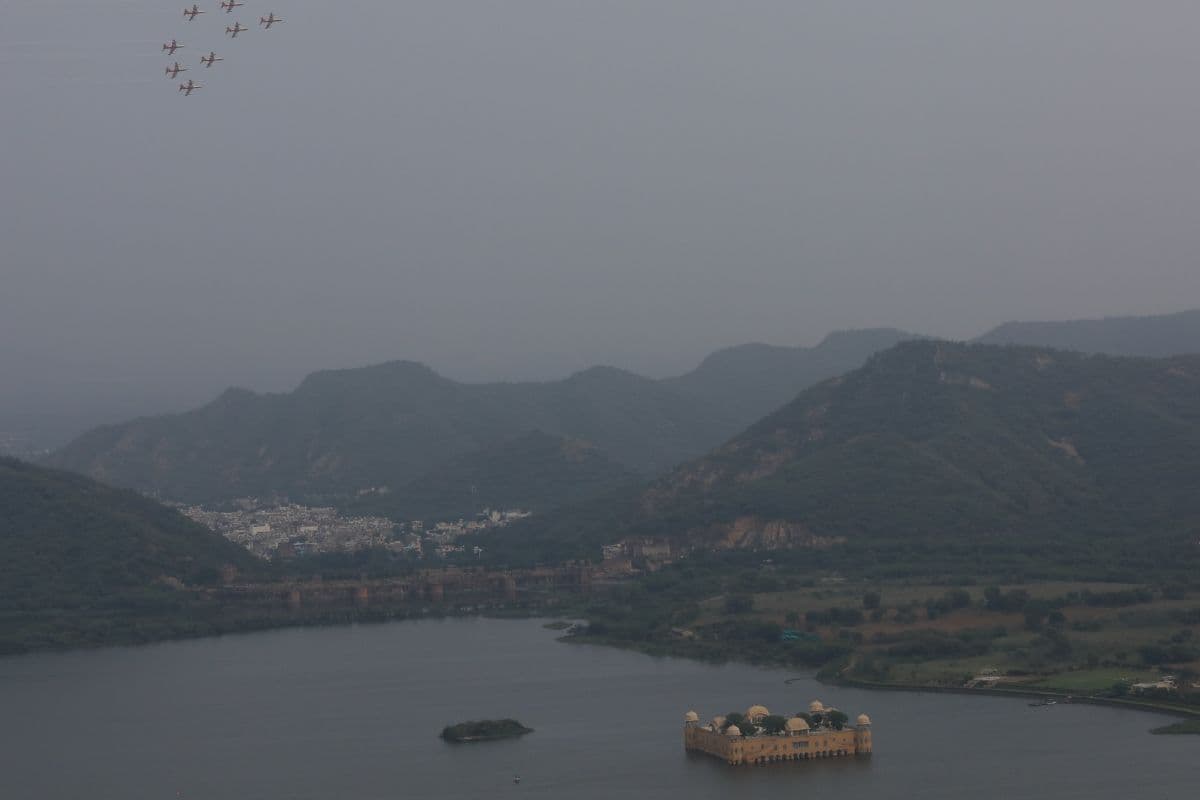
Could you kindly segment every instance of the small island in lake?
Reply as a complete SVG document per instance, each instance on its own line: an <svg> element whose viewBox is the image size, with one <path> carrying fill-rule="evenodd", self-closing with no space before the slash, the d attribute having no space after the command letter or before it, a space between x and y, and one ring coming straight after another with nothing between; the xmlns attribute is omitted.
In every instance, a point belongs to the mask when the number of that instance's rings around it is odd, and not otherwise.
<svg viewBox="0 0 1200 800"><path fill-rule="evenodd" d="M445 727L439 736L446 741L458 743L467 742L485 741L514 738L533 732L532 728L526 727L514 719L508 718L499 720L491 720L469 721Z"/></svg>

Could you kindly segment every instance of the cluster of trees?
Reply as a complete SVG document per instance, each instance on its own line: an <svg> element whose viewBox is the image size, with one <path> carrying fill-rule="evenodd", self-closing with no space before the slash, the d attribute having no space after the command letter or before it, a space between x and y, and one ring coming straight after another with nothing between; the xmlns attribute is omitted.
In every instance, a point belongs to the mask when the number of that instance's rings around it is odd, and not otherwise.
<svg viewBox="0 0 1200 800"><path fill-rule="evenodd" d="M824 610L811 610L805 613L805 620L809 626L829 626L834 625L838 626L853 627L863 624L865 620L863 612L859 609L851 607L831 607Z"/></svg>
<svg viewBox="0 0 1200 800"><path fill-rule="evenodd" d="M1144 645L1138 648L1138 652L1143 661L1150 665L1177 664L1193 662L1200 660L1200 646L1194 640L1194 635L1192 629L1182 629L1169 637L1154 643Z"/></svg>
<svg viewBox="0 0 1200 800"><path fill-rule="evenodd" d="M743 736L752 736L760 734L777 735L787 732L787 718L781 715L766 715L755 724L742 713L734 711L725 715L721 731L726 731L731 726L737 725ZM843 730L848 721L848 716L840 710L831 708L815 713L802 712L795 715L805 720L812 729L824 727L839 731Z"/></svg>

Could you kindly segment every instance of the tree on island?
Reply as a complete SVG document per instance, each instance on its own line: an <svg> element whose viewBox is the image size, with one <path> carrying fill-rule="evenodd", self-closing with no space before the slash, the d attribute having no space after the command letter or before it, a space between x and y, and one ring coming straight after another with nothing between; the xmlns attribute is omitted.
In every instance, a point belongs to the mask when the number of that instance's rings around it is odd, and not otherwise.
<svg viewBox="0 0 1200 800"><path fill-rule="evenodd" d="M829 727L839 731L844 728L848 720L848 715L841 711L836 709L827 709L824 715L825 722Z"/></svg>
<svg viewBox="0 0 1200 800"><path fill-rule="evenodd" d="M741 712L729 712L725 717L725 721L721 730L725 730L732 725L736 725L740 729L744 731L752 725Z"/></svg>
<svg viewBox="0 0 1200 800"><path fill-rule="evenodd" d="M787 719L780 715L771 714L765 717L761 720L760 725L764 733L770 735L780 734L787 730Z"/></svg>
<svg viewBox="0 0 1200 800"><path fill-rule="evenodd" d="M445 727L439 737L449 742L462 742L483 741L517 737L533 731L510 717L506 719L469 721Z"/></svg>

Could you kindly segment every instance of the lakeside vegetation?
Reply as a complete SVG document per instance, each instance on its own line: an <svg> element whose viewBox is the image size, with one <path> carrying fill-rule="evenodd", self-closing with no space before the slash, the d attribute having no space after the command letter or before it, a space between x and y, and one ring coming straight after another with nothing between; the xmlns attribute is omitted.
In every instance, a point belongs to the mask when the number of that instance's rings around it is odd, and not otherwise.
<svg viewBox="0 0 1200 800"><path fill-rule="evenodd" d="M1157 735L1179 735L1183 734L1194 735L1200 735L1200 720L1194 719L1190 719L1157 728L1151 730L1151 733Z"/></svg>
<svg viewBox="0 0 1200 800"><path fill-rule="evenodd" d="M817 670L820 678L872 686L998 691L1096 699L1200 715L1200 584L1175 582L1165 584L1076 581L1033 581L1006 584L933 582L915 576L908 581L853 580L841 575L795 574L773 562L736 567L727 560L697 559L661 570L592 603L583 614L591 623L571 640L626 647L653 654Z"/></svg>
<svg viewBox="0 0 1200 800"><path fill-rule="evenodd" d="M533 732L533 729L523 725L515 719L507 718L496 720L489 720L469 721L445 727L440 734L440 738L448 742L462 743L488 741L520 737Z"/></svg>

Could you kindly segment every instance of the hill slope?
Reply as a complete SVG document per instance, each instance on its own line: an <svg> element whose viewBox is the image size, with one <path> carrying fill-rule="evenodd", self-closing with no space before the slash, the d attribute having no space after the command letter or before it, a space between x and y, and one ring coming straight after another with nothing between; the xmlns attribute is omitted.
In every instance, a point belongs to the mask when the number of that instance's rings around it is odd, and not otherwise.
<svg viewBox="0 0 1200 800"><path fill-rule="evenodd" d="M990 542L1028 553L1043 547L1073 547L1079 559L1103 537L1183 542L1200 530L1200 497L1195 478L1200 471L1200 356L1160 360L1099 357L1028 348L979 346L926 341L905 343L873 357L862 369L812 388L706 456L679 467L635 496L611 500L602 514L593 507L532 524L521 534L546 546L569 541L592 558L598 543L628 535L666 535L687 546L726 548L822 547L833 542L933 546Z"/></svg>
<svg viewBox="0 0 1200 800"><path fill-rule="evenodd" d="M1101 353L1110 355L1164 357L1200 352L1200 309L1166 315L1110 318L1056 322L1007 322L975 340L982 344L1011 344L1050 347L1087 353Z"/></svg>
<svg viewBox="0 0 1200 800"><path fill-rule="evenodd" d="M335 502L369 486L403 487L455 459L482 452L534 430L591 443L625 468L650 475L704 452L814 382L858 366L868 353L906 337L896 331L872 331L832 337L817 348L751 348L714 357L686 377L657 381L612 368L596 367L560 381L541 383L462 384L448 379L417 363L397 362L359 369L315 373L289 394L259 395L243 390L229 390L211 404L190 413L139 420L92 430L52 456L49 462L114 484L138 488L187 502L212 502L237 496L285 493L294 498Z"/></svg>
<svg viewBox="0 0 1200 800"><path fill-rule="evenodd" d="M80 475L44 469L12 459L0 459L0 652L25 637L18 631L37 631L35 645L69 640L83 623L82 616L145 613L175 607L173 584L205 585L218 582L220 568L232 564L244 574L255 575L263 566L246 551L170 509L130 491L109 488ZM107 619L95 634L103 639Z"/></svg>
<svg viewBox="0 0 1200 800"><path fill-rule="evenodd" d="M540 513L559 506L580 501L636 480L636 476L587 443L534 431L528 434L454 459L396 491L366 495L349 506L353 513L386 516L398 520L468 518L484 508L503 509L518 508Z"/></svg>

